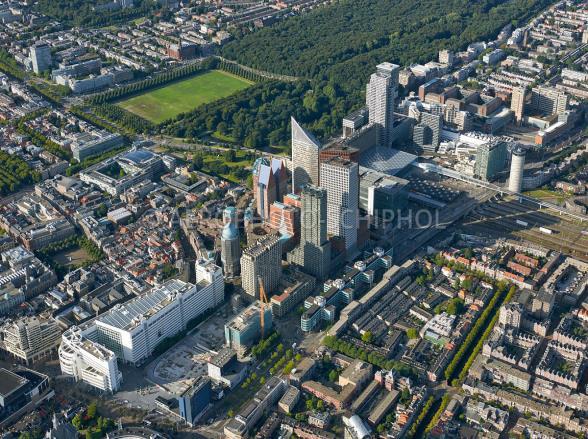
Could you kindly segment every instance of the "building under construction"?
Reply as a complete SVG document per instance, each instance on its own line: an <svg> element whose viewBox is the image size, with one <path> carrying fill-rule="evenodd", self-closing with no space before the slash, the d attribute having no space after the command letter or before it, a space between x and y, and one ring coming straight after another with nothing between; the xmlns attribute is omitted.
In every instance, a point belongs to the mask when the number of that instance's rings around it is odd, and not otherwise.
<svg viewBox="0 0 588 439"><path fill-rule="evenodd" d="M249 348L262 338L262 302L256 301L245 309L225 325L225 337L226 345L236 351L239 357L243 357ZM264 334L266 337L270 334L272 326L272 316L271 307L266 305L263 312L263 320Z"/></svg>

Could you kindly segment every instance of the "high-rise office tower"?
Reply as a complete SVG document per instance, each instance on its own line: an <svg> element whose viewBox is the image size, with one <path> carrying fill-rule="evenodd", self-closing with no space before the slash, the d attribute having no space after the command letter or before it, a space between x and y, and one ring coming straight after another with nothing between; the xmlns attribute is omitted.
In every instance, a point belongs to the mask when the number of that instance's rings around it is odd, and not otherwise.
<svg viewBox="0 0 588 439"><path fill-rule="evenodd" d="M288 254L288 261L294 264L301 266L304 272L313 276L320 280L326 279L330 271L331 249L331 245L327 235L327 194L326 190L312 185L308 185L302 189L301 195L302 201L301 211L300 244L293 251Z"/></svg>
<svg viewBox="0 0 588 439"><path fill-rule="evenodd" d="M300 224L300 208L280 202L275 202L270 207L270 217L267 224L273 229L280 232L283 237L293 241L298 239Z"/></svg>
<svg viewBox="0 0 588 439"><path fill-rule="evenodd" d="M435 152L439 145L442 126L442 115L424 112L420 112L420 122L414 127L413 134L413 141L425 151Z"/></svg>
<svg viewBox="0 0 588 439"><path fill-rule="evenodd" d="M524 111L526 92L526 90L523 86L518 88L514 88L512 92L511 99L511 109L514 113L516 123L521 125L524 115Z"/></svg>
<svg viewBox="0 0 588 439"><path fill-rule="evenodd" d="M221 259L225 276L230 277L238 276L240 269L240 259L241 253L239 231L237 225L237 211L235 207L229 207L225 209L223 216L224 226L221 235Z"/></svg>
<svg viewBox="0 0 588 439"><path fill-rule="evenodd" d="M255 161L253 168L253 190L257 213L265 222L269 219L270 211L270 206L277 201L281 201L288 191L288 176L286 168L282 160L274 158L270 159L263 157Z"/></svg>
<svg viewBox="0 0 588 439"><path fill-rule="evenodd" d="M485 181L489 181L495 178L498 173L504 170L507 158L507 143L503 141L496 141L494 142L488 142L479 146L476 155L476 159L474 167L474 175Z"/></svg>
<svg viewBox="0 0 588 439"><path fill-rule="evenodd" d="M511 158L511 165L510 169L508 189L513 192L520 193L522 189L523 178L524 172L524 167L526 150L519 146L512 149Z"/></svg>
<svg viewBox="0 0 588 439"><path fill-rule="evenodd" d="M327 160L321 164L321 186L327 191L327 232L332 235L338 236L344 238L345 242L345 249L350 250L355 249L357 242L358 229L359 180L359 168L358 164L338 157Z"/></svg>
<svg viewBox="0 0 588 439"><path fill-rule="evenodd" d="M432 136L430 128L428 126L418 123L413 128L413 140L414 144L421 148L423 151L427 151L434 152L429 150L432 149L430 144Z"/></svg>
<svg viewBox="0 0 588 439"><path fill-rule="evenodd" d="M33 71L37 74L39 74L50 69L52 65L52 59L51 50L49 46L45 43L38 43L30 47L30 56L32 63Z"/></svg>
<svg viewBox="0 0 588 439"><path fill-rule="evenodd" d="M369 122L377 125L377 131L376 140L378 145L387 146L391 146L394 139L392 135L394 120L394 104L397 93L400 66L388 62L377 65L376 72L372 74L367 85L366 96L366 104L369 114Z"/></svg>
<svg viewBox="0 0 588 439"><path fill-rule="evenodd" d="M312 134L300 126L292 116L291 120L292 130L292 178L293 182L292 187L294 192L299 192L302 187L307 184L319 185L319 153L321 149L321 145Z"/></svg>
<svg viewBox="0 0 588 439"><path fill-rule="evenodd" d="M256 243L244 250L241 260L241 272L242 286L246 294L256 299L259 299L259 279L262 279L265 292L268 296L278 288L280 281L282 271L281 262L281 242L279 236L275 235L266 235L257 241Z"/></svg>

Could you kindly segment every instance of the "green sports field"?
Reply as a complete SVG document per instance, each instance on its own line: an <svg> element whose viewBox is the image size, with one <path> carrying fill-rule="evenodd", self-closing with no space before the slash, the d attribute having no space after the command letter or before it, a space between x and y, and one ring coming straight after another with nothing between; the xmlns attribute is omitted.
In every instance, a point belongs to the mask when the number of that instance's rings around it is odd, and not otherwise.
<svg viewBox="0 0 588 439"><path fill-rule="evenodd" d="M158 123L174 117L181 113L190 111L199 106L231 95L250 86L252 82L223 71L213 70L198 75L157 89L152 90L140 95L118 102L117 105L154 123Z"/></svg>

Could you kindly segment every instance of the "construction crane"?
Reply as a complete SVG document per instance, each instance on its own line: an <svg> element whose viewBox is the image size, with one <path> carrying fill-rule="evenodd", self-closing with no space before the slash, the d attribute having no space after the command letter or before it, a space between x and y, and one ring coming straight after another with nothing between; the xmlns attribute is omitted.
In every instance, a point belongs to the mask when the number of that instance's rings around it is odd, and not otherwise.
<svg viewBox="0 0 588 439"><path fill-rule="evenodd" d="M264 333L265 308L269 303L263 284L263 281L260 275L258 278L259 289L260 309L260 321L261 335L261 339L263 339L265 334Z"/></svg>

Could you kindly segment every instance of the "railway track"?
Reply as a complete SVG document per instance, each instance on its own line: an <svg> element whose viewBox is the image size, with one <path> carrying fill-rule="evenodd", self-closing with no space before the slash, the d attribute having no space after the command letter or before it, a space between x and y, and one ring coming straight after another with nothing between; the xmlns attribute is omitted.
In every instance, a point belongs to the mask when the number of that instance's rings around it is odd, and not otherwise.
<svg viewBox="0 0 588 439"><path fill-rule="evenodd" d="M568 254L588 262L588 236L584 232L582 228L576 225L562 222L561 218L534 210L529 210L529 206L511 201L498 204L494 202L483 205L470 214L462 223L462 227L472 231L476 234L481 235L502 236L506 233L541 245L550 249ZM554 232L550 235L539 231L540 227L548 228ZM528 225L517 224L517 220L524 222Z"/></svg>

